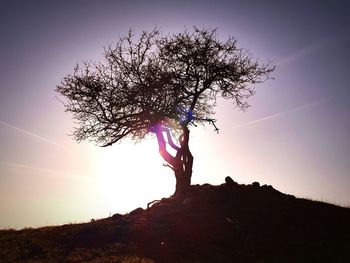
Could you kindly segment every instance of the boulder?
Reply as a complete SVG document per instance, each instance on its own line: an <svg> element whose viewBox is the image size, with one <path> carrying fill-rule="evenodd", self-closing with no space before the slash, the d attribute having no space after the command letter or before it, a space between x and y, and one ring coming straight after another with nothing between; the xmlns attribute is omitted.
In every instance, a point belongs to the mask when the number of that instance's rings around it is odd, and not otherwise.
<svg viewBox="0 0 350 263"><path fill-rule="evenodd" d="M227 176L225 179L226 186L231 187L237 186L239 184L233 180L230 176Z"/></svg>
<svg viewBox="0 0 350 263"><path fill-rule="evenodd" d="M260 187L260 183L258 182L254 182L253 181L252 186L257 188Z"/></svg>
<svg viewBox="0 0 350 263"><path fill-rule="evenodd" d="M143 213L144 209L140 207L130 212L129 215L138 215Z"/></svg>

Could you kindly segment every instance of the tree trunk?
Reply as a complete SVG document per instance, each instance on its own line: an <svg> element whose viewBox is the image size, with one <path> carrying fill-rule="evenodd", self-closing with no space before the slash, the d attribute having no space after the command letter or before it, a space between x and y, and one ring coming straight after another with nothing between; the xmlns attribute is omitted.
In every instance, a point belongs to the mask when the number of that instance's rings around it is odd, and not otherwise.
<svg viewBox="0 0 350 263"><path fill-rule="evenodd" d="M188 146L189 138L189 130L187 127L183 127L183 132L178 139L180 146L177 146L173 141L169 129L158 124L156 128L156 133L159 146L159 151L161 155L166 162L166 166L170 167L174 172L176 180L176 189L174 195L175 197L185 196L188 192L190 188L191 182L192 171L193 163L193 157L189 149L189 144ZM165 132L167 136L167 142L176 152L175 158L168 152L166 148L166 143L163 132Z"/></svg>
<svg viewBox="0 0 350 263"><path fill-rule="evenodd" d="M186 173L182 172L183 171L177 172L175 170L176 184L176 189L174 195L175 196L185 196L188 192L190 188L191 182L192 170L190 173Z"/></svg>

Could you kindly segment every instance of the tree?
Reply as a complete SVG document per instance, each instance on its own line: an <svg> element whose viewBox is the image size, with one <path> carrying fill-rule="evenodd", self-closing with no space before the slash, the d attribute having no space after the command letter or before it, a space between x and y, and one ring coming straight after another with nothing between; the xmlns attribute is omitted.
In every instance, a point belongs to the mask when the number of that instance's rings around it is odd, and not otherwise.
<svg viewBox="0 0 350 263"><path fill-rule="evenodd" d="M225 99L231 99L236 107L243 110L248 107L247 98L254 94L254 84L267 80L274 68L268 64L260 64L250 56L248 51L237 46L237 42L233 37L224 42L219 39L216 29L201 29L194 27L193 31L164 36L156 29L150 32L142 32L136 42L132 30L115 44L104 49L104 60L98 63L89 61L75 67L73 74L67 75L56 89L65 99L65 110L72 113L78 125L73 134L75 139L79 142L87 139L95 141L100 146L109 146L127 137L139 141L149 134L156 135L160 154L168 166L175 172L176 186L175 196L186 194L189 190L192 173L193 157L189 148L189 128L198 124L210 124L218 132L214 111L217 97L220 96ZM170 154L169 147L177 154Z"/></svg>

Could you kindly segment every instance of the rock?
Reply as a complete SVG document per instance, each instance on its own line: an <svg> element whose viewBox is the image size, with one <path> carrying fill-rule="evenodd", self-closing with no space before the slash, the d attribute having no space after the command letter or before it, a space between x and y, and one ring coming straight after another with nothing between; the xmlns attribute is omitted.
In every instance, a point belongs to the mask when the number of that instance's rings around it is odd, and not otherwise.
<svg viewBox="0 0 350 263"><path fill-rule="evenodd" d="M267 185L267 189L271 190L275 190L272 185Z"/></svg>
<svg viewBox="0 0 350 263"><path fill-rule="evenodd" d="M295 199L297 198L293 195L289 194L287 194L287 197L291 199Z"/></svg>
<svg viewBox="0 0 350 263"><path fill-rule="evenodd" d="M265 189L268 190L274 190L274 188L270 185L265 184L266 185L261 186Z"/></svg>
<svg viewBox="0 0 350 263"><path fill-rule="evenodd" d="M142 213L143 213L144 209L143 209L140 207L130 212L129 215L138 215Z"/></svg>
<svg viewBox="0 0 350 263"><path fill-rule="evenodd" d="M254 182L253 181L252 186L257 188L260 187L260 183L258 182Z"/></svg>
<svg viewBox="0 0 350 263"><path fill-rule="evenodd" d="M227 176L225 179L226 185L230 187L236 186L239 184L233 180L230 176Z"/></svg>
<svg viewBox="0 0 350 263"><path fill-rule="evenodd" d="M117 213L115 214L111 217L113 220L118 220L122 218L124 216L118 213Z"/></svg>

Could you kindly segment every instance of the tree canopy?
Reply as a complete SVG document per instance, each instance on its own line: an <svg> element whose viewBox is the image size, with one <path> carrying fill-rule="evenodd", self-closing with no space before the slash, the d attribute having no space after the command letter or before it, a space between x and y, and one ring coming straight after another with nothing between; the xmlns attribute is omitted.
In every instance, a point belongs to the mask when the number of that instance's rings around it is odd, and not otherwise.
<svg viewBox="0 0 350 263"><path fill-rule="evenodd" d="M144 138L148 133L154 133L157 125L176 131L181 131L191 125L206 124L213 125L214 129L218 132L214 109L218 96L231 100L236 107L243 110L248 107L247 98L254 94L254 84L260 83L269 78L274 67L269 64L261 64L251 56L249 52L237 45L237 41L233 37L225 41L220 40L216 29L194 27L193 30L170 35L163 35L159 30L155 29L149 32L144 31L136 38L131 30L115 44L105 48L103 61L99 62L88 61L76 66L73 73L66 76L56 90L67 99L63 102L67 111L73 113L73 117L77 122L74 133L74 138L78 141L89 139L102 146L109 146L127 137L137 140Z"/></svg>

